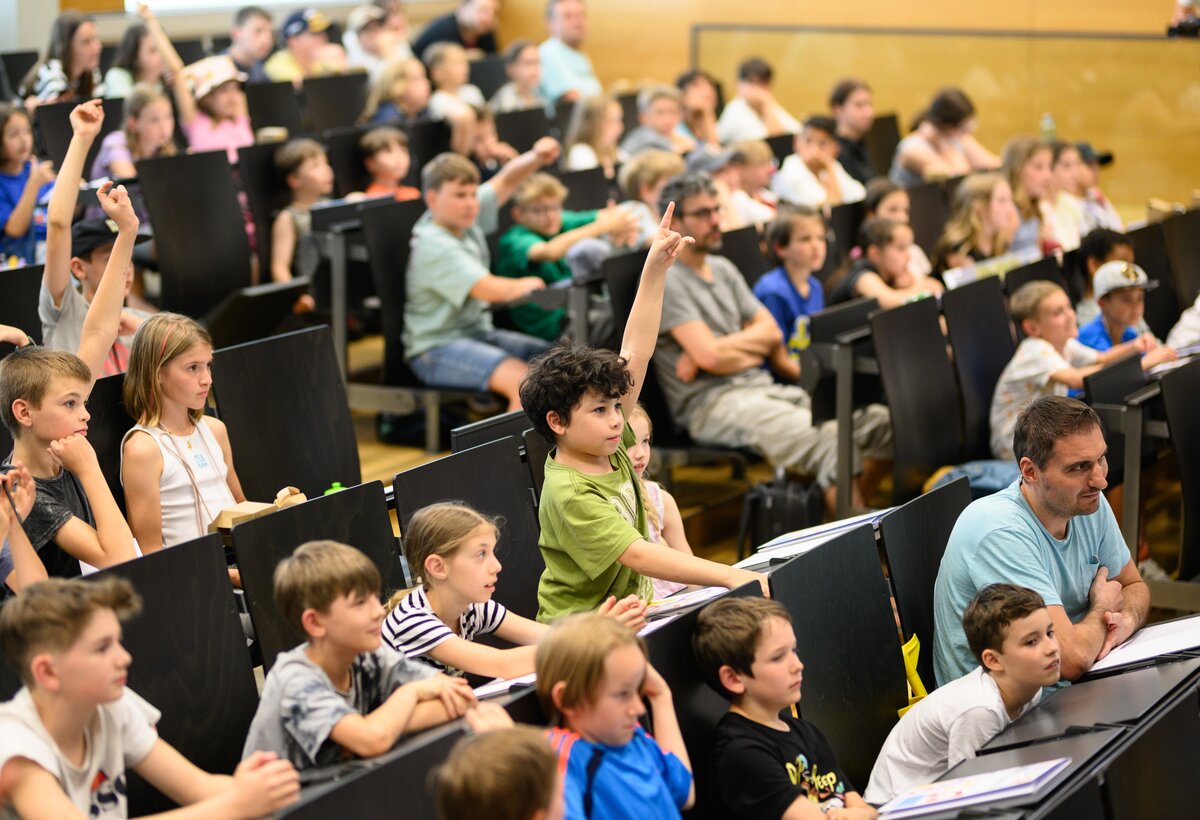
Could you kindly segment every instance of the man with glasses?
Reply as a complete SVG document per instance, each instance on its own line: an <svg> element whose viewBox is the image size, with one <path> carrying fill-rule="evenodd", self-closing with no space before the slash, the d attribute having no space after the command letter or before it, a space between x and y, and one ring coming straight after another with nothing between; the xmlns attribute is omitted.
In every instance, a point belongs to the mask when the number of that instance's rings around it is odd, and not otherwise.
<svg viewBox="0 0 1200 820"><path fill-rule="evenodd" d="M685 427L696 442L754 449L775 465L815 480L823 489L827 511L836 506L837 421L813 425L808 394L797 385L776 383L770 371L786 372L788 357L781 333L770 313L753 295L740 271L724 256L715 255L721 250L721 209L710 176L696 171L670 180L660 196L661 207L674 200L676 206L672 229L694 238L668 273L659 341L654 362L675 422ZM892 433L887 409L871 404L854 415L855 472L860 458L873 461L860 491L868 497L890 454ZM863 505L858 486L851 505Z"/></svg>

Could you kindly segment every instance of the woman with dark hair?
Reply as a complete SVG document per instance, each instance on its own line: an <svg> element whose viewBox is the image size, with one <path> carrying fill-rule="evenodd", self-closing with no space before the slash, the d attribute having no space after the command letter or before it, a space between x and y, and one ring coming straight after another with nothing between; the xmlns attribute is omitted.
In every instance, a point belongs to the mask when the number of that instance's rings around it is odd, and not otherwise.
<svg viewBox="0 0 1200 820"><path fill-rule="evenodd" d="M101 46L92 17L77 11L65 11L57 17L52 27L51 37L45 57L34 66L22 81L18 92L30 110L41 102L82 101L103 95L104 88L99 69Z"/></svg>
<svg viewBox="0 0 1200 820"><path fill-rule="evenodd" d="M149 7L143 4L138 9L143 22L128 27L115 52L112 65L104 75L105 96L109 98L126 98L136 84L150 85L162 92L166 92L175 71L182 67L182 62L161 25Z"/></svg>
<svg viewBox="0 0 1200 820"><path fill-rule="evenodd" d="M936 94L927 109L917 116L912 132L898 144L889 176L898 185L905 188L912 187L930 179L957 177L976 171L996 170L1001 166L1000 158L979 143L972 134L975 124L975 108L968 96L958 88L944 88Z"/></svg>

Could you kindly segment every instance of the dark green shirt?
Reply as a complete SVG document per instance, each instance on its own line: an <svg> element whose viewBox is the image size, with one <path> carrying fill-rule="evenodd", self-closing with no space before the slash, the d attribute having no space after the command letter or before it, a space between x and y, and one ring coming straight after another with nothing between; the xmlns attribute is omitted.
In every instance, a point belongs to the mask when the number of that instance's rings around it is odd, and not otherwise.
<svg viewBox="0 0 1200 820"><path fill-rule="evenodd" d="M496 270L497 275L513 278L537 276L548 284L570 279L573 274L564 258L556 261L530 262L528 255L531 248L554 237L539 234L524 226L515 225L501 236L497 249ZM560 334L566 313L563 309L546 309L530 303L515 307L509 312L514 324L520 332L552 341ZM562 234L593 222L597 215L596 211L563 211Z"/></svg>

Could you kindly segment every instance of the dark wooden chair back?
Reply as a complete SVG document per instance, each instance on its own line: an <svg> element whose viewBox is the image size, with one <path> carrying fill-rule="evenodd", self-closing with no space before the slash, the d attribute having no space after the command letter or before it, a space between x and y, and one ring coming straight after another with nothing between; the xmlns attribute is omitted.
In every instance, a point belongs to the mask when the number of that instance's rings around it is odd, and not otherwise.
<svg viewBox="0 0 1200 820"><path fill-rule="evenodd" d="M972 499L968 479L963 477L916 498L887 514L880 523L881 542L886 559L905 641L916 635L921 644L917 665L917 670L927 690L932 691L937 685L933 665L934 627L934 588L941 560L955 523Z"/></svg>
<svg viewBox="0 0 1200 820"><path fill-rule="evenodd" d="M942 466L960 463L962 459L962 428L959 393L953 369L947 354L936 301L931 298L873 314L871 324L877 358L894 431L894 471L893 498L895 503L903 503L919 496L926 480Z"/></svg>
<svg viewBox="0 0 1200 820"><path fill-rule="evenodd" d="M139 179L148 208L153 215L156 252L162 273L161 307L201 319L234 290L251 285L251 254L232 170L224 150L141 160L138 164Z"/></svg>
<svg viewBox="0 0 1200 820"><path fill-rule="evenodd" d="M475 447L399 473L394 478L396 508L402 535L415 512L431 504L442 501L461 500L485 515L502 517L503 525L496 556L503 566L493 598L509 609L528 618L535 618L538 610L537 588L545 565L538 544L540 529L529 471L520 456L520 438L510 436Z"/></svg>
<svg viewBox="0 0 1200 820"><path fill-rule="evenodd" d="M945 293L942 298L942 308L953 352L953 362L961 392L964 429L964 460L991 458L990 439L990 407L996 385L1004 368L1014 355L1016 347L1012 322L1006 307L1000 281L997 277L986 277Z"/></svg>
<svg viewBox="0 0 1200 820"><path fill-rule="evenodd" d="M784 605L792 615L799 656L806 665L801 715L816 724L829 740L847 777L855 784L866 783L880 748L897 719L897 710L907 705L907 685L903 658L886 580L881 571L873 527L865 524L775 569L770 578L772 597Z"/></svg>
<svg viewBox="0 0 1200 820"><path fill-rule="evenodd" d="M306 541L329 539L352 546L367 555L379 570L385 595L407 586L399 560L382 483L377 481L356 486L235 525L232 530L232 541L250 614L262 656L264 672L269 671L279 653L297 645L304 639L298 628L285 620L274 601L273 578L276 565Z"/></svg>
<svg viewBox="0 0 1200 820"><path fill-rule="evenodd" d="M334 481L350 487L361 482L361 471L355 433L328 326L319 326L215 351L213 369L219 415L226 424L238 474L247 499L270 502L284 486L296 486L311 499L321 495ZM269 396L272 404L288 409L284 414L264 414L263 398Z"/></svg>

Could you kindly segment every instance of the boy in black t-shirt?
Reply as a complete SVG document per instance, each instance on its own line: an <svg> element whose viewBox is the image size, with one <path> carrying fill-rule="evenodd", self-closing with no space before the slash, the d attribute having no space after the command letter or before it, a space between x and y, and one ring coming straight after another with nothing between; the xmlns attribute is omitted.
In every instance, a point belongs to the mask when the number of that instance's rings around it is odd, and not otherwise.
<svg viewBox="0 0 1200 820"><path fill-rule="evenodd" d="M726 598L701 611L692 644L706 682L731 702L730 711L720 720L710 759L709 796L718 806L720 817L762 818L867 820L878 816L845 777L825 736L812 724L798 717L795 706L799 702L803 666L796 653L796 643L789 612L778 602L755 598Z"/></svg>

